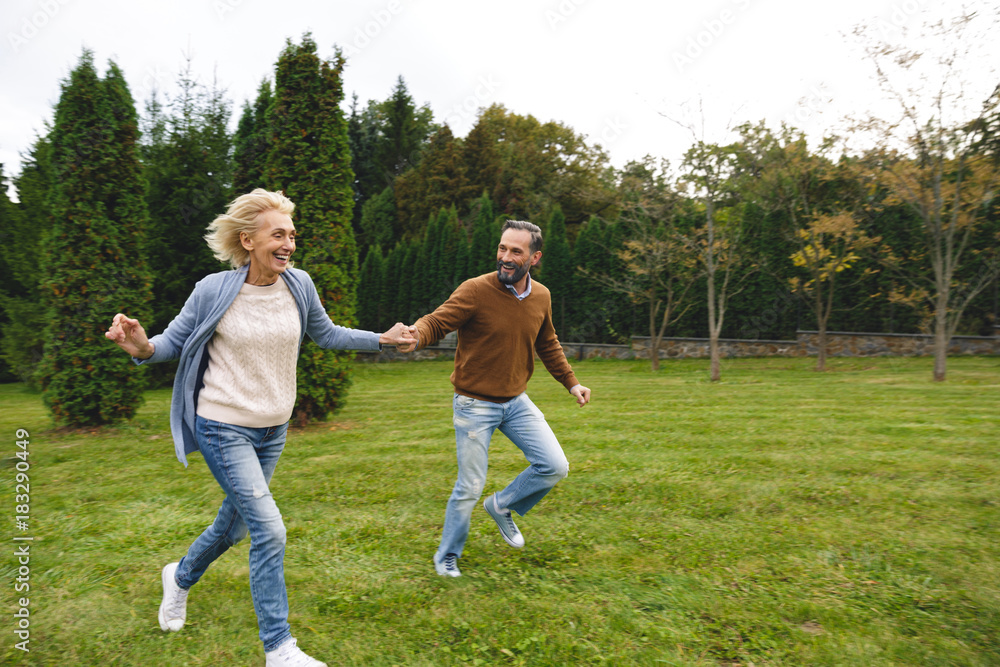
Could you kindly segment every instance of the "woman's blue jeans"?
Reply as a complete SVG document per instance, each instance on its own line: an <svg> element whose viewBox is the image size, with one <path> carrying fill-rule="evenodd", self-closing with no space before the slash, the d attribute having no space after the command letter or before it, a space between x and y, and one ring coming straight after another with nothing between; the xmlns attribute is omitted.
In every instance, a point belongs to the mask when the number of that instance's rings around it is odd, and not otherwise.
<svg viewBox="0 0 1000 667"><path fill-rule="evenodd" d="M251 594L265 651L273 650L291 636L288 620L288 604L283 569L286 533L281 515L269 489L270 481L285 443L287 424L266 428L250 428L212 421L198 416L196 420L196 432L199 447L206 464L226 495L215 521L196 539L180 562L175 575L179 587L189 588L197 582L210 564L249 533L251 540L249 552L249 567Z"/></svg>
<svg viewBox="0 0 1000 667"><path fill-rule="evenodd" d="M484 489L488 464L489 445L494 431L499 428L523 453L530 465L505 488L497 493L497 504L523 516L541 500L568 472L568 462L554 434L541 412L528 397L525 392L505 403L494 403L455 394L453 400L454 425L456 434L458 477L447 505L441 542L434 562L442 562L447 554L453 553L460 557L468 535L472 513Z"/></svg>

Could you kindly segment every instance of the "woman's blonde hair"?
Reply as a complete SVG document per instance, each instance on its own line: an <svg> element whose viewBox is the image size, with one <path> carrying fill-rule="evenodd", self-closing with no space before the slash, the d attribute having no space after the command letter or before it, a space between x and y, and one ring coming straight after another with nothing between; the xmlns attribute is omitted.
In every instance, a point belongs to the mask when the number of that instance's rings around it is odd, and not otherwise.
<svg viewBox="0 0 1000 667"><path fill-rule="evenodd" d="M291 216L296 206L281 191L273 192L258 188L249 193L239 196L230 203L226 213L218 216L208 226L208 233L204 237L216 258L223 262L227 262L234 268L239 268L249 263L251 254L241 244L241 232L245 232L251 237L261 228L260 215L270 209Z"/></svg>

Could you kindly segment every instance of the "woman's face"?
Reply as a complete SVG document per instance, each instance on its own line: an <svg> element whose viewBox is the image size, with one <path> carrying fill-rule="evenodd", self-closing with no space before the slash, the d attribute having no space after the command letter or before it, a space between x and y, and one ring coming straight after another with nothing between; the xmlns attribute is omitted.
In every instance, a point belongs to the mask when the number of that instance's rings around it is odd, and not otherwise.
<svg viewBox="0 0 1000 667"><path fill-rule="evenodd" d="M285 271L291 256L295 249L295 229L290 216L273 209L260 214L259 219L261 226L253 236L249 237L244 234L241 239L244 247L249 251L251 271L263 278L274 278Z"/></svg>

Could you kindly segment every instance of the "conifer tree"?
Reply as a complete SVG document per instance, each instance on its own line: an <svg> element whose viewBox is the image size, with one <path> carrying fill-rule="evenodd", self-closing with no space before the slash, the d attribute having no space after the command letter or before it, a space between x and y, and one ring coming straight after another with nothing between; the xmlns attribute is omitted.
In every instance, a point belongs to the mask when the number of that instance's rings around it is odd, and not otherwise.
<svg viewBox="0 0 1000 667"><path fill-rule="evenodd" d="M440 242L442 217L431 213L428 220L420 250L422 269L422 287L413 296L418 300L413 305L419 304L418 309L423 310L432 309L438 305L439 279L441 268L441 246Z"/></svg>
<svg viewBox="0 0 1000 667"><path fill-rule="evenodd" d="M573 335L580 340L588 342L597 342L603 340L605 333L604 329L603 302L602 294L604 287L591 276L606 274L605 258L606 254L603 248L603 227L601 219L593 215L581 227L573 251L573 279L579 283L575 303L577 316L572 323Z"/></svg>
<svg viewBox="0 0 1000 667"><path fill-rule="evenodd" d="M248 193L254 189L265 185L264 171L266 166L270 134L268 126L267 113L273 98L270 82L266 79L260 84L257 97L252 106L245 102L233 141L234 145L232 191L237 195Z"/></svg>
<svg viewBox="0 0 1000 667"><path fill-rule="evenodd" d="M436 292L435 307L444 301L457 285L455 280L460 240L460 225L456 209L453 206L447 209L443 208L439 211L437 222L438 237L437 242L438 267L436 275L431 284L432 292Z"/></svg>
<svg viewBox="0 0 1000 667"><path fill-rule="evenodd" d="M272 190L282 190L296 205L295 221L298 235L295 259L298 267L310 272L325 308L335 323L345 326L354 326L358 280L358 256L352 225L354 175L351 166L346 120L340 106L343 96L342 76L345 60L340 50L329 60L320 59L312 36L307 33L299 45L288 42L277 63L273 101L268 114L271 135L264 179ZM349 364L353 353L321 349L309 340L303 345L298 368L298 393L294 419L299 424L325 417L342 406L350 383Z"/></svg>
<svg viewBox="0 0 1000 667"><path fill-rule="evenodd" d="M5 253L2 270L6 280L0 305L5 316L0 333L0 354L16 380L24 382L35 391L39 388L36 374L43 354L47 318L45 309L40 307L42 275L38 268L43 266L43 238L52 226L52 217L48 208L50 173L49 159L50 143L44 136L37 139L22 167L21 173L14 181L20 203L7 202L0 226L12 237L18 240L17 253ZM4 200L7 191L3 188Z"/></svg>
<svg viewBox="0 0 1000 667"><path fill-rule="evenodd" d="M7 284L0 284L0 382L12 381L16 379L14 366L10 365L7 360L7 355L2 352L7 348L12 321L10 315L10 309L7 304L10 299L15 298L13 293L19 286L14 283L10 263L17 256L12 253L4 253L0 258L0 275L8 276ZM0 163L0 227L10 233L12 238L19 238L16 233L22 225L20 223L21 213L7 195L7 181Z"/></svg>
<svg viewBox="0 0 1000 667"><path fill-rule="evenodd" d="M469 261L469 272L471 276L477 276L490 271L495 267L496 259L496 247L499 241L499 235L495 233L497 229L495 222L495 212L492 202L485 191L477 201L475 207L476 211L474 219Z"/></svg>
<svg viewBox="0 0 1000 667"><path fill-rule="evenodd" d="M147 106L147 112L155 112L148 124L157 128L145 140L144 151L148 156L145 167L148 186L146 201L151 215L146 252L153 277L153 321L145 323L148 330L161 331L180 310L198 280L221 267L204 240L205 229L217 214L225 210L232 197L229 184L231 179L231 138L228 128L230 105L218 88L208 89L194 80L189 61L179 77L179 94L168 102L167 111L155 111L153 100Z"/></svg>
<svg viewBox="0 0 1000 667"><path fill-rule="evenodd" d="M552 296L553 317L557 332L565 334L567 317L571 312L574 301L572 290L574 282L573 277L574 270L572 254L566 236L565 218L561 208L557 204L551 213L544 235L542 270L541 280L550 291Z"/></svg>
<svg viewBox="0 0 1000 667"><path fill-rule="evenodd" d="M149 320L150 276L139 250L148 219L138 149L138 125L133 101L120 69L112 62L104 79L98 77L91 52L85 51L80 62L63 84L51 134L52 204L53 226L44 243L46 275L43 286L49 321L40 376L45 400L59 425L84 426L108 423L131 417L140 403L144 383L140 374L103 336L116 311L144 320Z"/></svg>
<svg viewBox="0 0 1000 667"><path fill-rule="evenodd" d="M422 260L423 252L419 241L413 240L406 243L404 252L399 268L397 282L399 293L399 315L394 319L409 323L413 322L428 311L425 304L428 286L424 271L417 273L418 258Z"/></svg>
<svg viewBox="0 0 1000 667"><path fill-rule="evenodd" d="M381 248L377 244L369 250L361 267L358 291L358 319L360 327L371 330L380 330L384 328L382 322L381 301L384 270Z"/></svg>
<svg viewBox="0 0 1000 667"><path fill-rule="evenodd" d="M382 287L380 298L380 308L386 321L395 322L404 319L399 303L400 286L399 281L399 275L406 249L403 244L398 242L383 258L381 283Z"/></svg>
<svg viewBox="0 0 1000 667"><path fill-rule="evenodd" d="M361 217L359 225L359 250L363 255L370 247L379 246L388 249L394 235L394 225L396 217L396 211L393 192L391 188L387 187L379 194L366 200L361 207Z"/></svg>

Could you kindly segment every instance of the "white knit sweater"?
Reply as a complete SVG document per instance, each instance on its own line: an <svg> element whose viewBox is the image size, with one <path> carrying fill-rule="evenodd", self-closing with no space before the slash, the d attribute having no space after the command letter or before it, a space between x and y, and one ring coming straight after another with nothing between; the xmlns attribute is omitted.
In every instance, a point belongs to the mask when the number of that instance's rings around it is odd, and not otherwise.
<svg viewBox="0 0 1000 667"><path fill-rule="evenodd" d="M296 302L280 275L277 282L269 286L243 285L238 295L222 318L206 348L209 358L198 400L197 414L206 419L242 426L260 428L284 424L292 415L296 394L296 369L301 325Z"/></svg>

